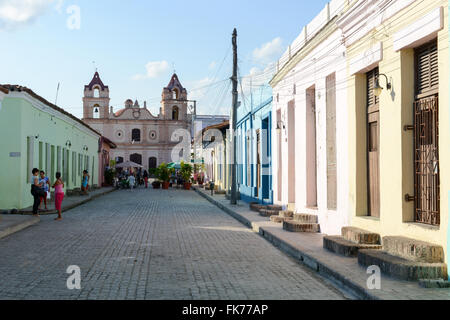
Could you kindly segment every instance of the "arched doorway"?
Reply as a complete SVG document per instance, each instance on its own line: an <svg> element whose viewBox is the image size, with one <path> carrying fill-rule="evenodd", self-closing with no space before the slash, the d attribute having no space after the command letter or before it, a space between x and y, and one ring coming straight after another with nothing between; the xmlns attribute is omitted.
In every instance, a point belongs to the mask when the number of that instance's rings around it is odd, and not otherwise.
<svg viewBox="0 0 450 320"><path fill-rule="evenodd" d="M157 168L157 158L155 157L150 157L149 160L149 166L148 164L149 169Z"/></svg>

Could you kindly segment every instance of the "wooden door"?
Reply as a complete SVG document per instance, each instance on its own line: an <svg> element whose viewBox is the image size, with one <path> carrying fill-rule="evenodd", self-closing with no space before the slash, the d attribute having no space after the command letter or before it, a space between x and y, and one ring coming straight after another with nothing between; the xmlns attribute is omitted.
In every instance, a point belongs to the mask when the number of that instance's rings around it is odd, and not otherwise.
<svg viewBox="0 0 450 320"><path fill-rule="evenodd" d="M380 217L380 188L379 179L380 175L379 168L379 141L380 134L379 111L379 99L373 94L373 88L377 79L379 74L378 68L376 68L366 74L367 78L367 166L368 188L368 215L374 217Z"/></svg>

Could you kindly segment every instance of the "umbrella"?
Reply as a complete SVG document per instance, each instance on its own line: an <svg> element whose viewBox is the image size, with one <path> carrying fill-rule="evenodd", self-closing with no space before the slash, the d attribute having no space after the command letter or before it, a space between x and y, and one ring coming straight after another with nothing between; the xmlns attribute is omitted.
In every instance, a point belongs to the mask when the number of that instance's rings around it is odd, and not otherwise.
<svg viewBox="0 0 450 320"><path fill-rule="evenodd" d="M174 162L168 164L168 168L173 168L177 170L180 170L181 168L181 167L180 163L172 163Z"/></svg>
<svg viewBox="0 0 450 320"><path fill-rule="evenodd" d="M129 161L125 162L124 162L116 165L116 168L144 168L143 166L133 162Z"/></svg>

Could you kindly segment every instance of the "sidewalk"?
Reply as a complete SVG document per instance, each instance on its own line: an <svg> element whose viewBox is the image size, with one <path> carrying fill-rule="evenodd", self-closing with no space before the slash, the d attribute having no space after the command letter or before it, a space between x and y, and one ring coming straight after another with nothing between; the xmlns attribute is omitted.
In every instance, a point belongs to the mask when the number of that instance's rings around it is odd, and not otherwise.
<svg viewBox="0 0 450 320"><path fill-rule="evenodd" d="M333 282L361 299L400 300L450 300L450 289L423 288L416 282L408 282L381 275L381 290L368 290L367 281L370 275L366 273L366 269L360 266L356 258L343 257L323 249L323 234L305 233L293 233L284 231L281 224L273 223L267 218L262 217L257 213L250 210L248 204L240 200L236 206L230 205L230 201L222 195L211 196L210 192L194 187L196 192L251 229L258 233L281 250Z"/></svg>
<svg viewBox="0 0 450 320"><path fill-rule="evenodd" d="M0 215L0 239L1 239L35 224L40 221L40 217L34 217L19 215Z"/></svg>
<svg viewBox="0 0 450 320"><path fill-rule="evenodd" d="M97 189L89 192L89 194L84 196L75 195L73 196L65 196L62 205L62 212L70 210L78 206L86 203L94 199L114 191L116 189L112 187L105 187L103 188ZM52 201L47 201L47 205L48 211L39 211L39 215L57 214L57 211L55 209L54 199L50 200ZM19 210L17 214L26 215L32 215L32 206L24 209ZM44 203L41 204L41 209L44 209Z"/></svg>

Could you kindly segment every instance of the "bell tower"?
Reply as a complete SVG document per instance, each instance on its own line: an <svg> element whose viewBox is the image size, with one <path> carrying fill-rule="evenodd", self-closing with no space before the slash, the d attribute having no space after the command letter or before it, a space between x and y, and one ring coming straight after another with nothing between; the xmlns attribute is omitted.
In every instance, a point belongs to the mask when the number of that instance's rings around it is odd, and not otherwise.
<svg viewBox="0 0 450 320"><path fill-rule="evenodd" d="M109 118L109 105L110 101L109 94L109 90L108 86L105 86L100 78L99 73L95 72L94 76L89 85L86 85L84 89L83 106L83 119L95 119L97 118L102 119Z"/></svg>
<svg viewBox="0 0 450 320"><path fill-rule="evenodd" d="M174 73L167 87L164 88L162 93L161 110L161 118L165 120L183 121L187 121L187 91L181 84L179 80L177 75Z"/></svg>

